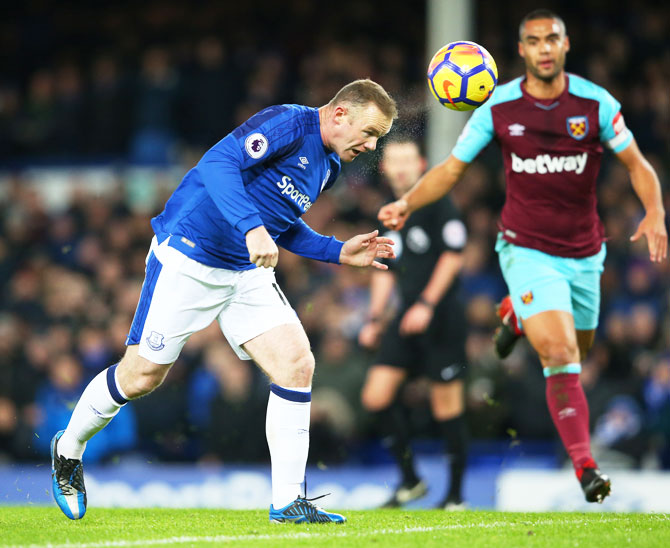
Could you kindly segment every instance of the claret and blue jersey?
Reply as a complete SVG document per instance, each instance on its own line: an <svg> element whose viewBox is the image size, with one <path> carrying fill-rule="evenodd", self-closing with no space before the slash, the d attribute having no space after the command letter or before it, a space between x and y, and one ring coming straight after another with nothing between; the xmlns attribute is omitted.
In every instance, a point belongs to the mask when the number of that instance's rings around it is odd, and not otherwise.
<svg viewBox="0 0 670 548"><path fill-rule="evenodd" d="M339 173L341 164L337 154L324 147L321 136L318 109L297 105L280 105L267 108L253 116L210 149L195 167L189 171L168 201L163 212L151 221L159 243L170 237L169 245L178 249L191 258L205 265L233 270L245 270L256 267L250 261L244 235L251 229L263 225L278 245L302 256L330 262L338 262L342 243L334 238L320 235L312 230L300 219L322 192L334 183Z"/></svg>
<svg viewBox="0 0 670 548"><path fill-rule="evenodd" d="M490 100L474 112L451 154L460 160L469 163L494 138L499 142L502 152L506 178L506 200L501 216L501 231L505 239L511 243L563 257L583 257L596 254L601 248L604 232L596 209L596 181L601 162L604 144L616 153L625 149L634 140L620 113L620 104L605 89L575 75L568 74L564 93L552 100L539 100L526 93L521 77L497 88Z"/></svg>

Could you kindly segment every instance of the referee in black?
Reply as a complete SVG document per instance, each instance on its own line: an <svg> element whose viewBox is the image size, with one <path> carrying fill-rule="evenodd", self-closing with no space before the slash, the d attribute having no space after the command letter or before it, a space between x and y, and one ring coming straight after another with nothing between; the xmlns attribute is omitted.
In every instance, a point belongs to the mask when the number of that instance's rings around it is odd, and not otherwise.
<svg viewBox="0 0 670 548"><path fill-rule="evenodd" d="M397 394L405 379L426 376L431 380L430 402L432 414L445 441L450 471L449 489L441 505L448 510L463 509L462 482L467 460L467 433L464 415L464 379L466 368L465 342L466 332L464 307L459 295L458 275L462 265L462 253L467 237L466 229L456 209L447 197L415 212L401 231L384 234L395 241L396 260L386 261L389 271L374 271L371 280L371 294L368 318L359 335L359 344L369 349L378 349L368 373L361 395L364 408L372 414L377 432L386 442L401 470L401 483L384 507L396 507L424 496L429 488L416 473L407 418L397 399ZM381 169L395 196L399 197L415 184L427 166L416 140L403 136L387 138L382 154ZM396 284L400 298L400 308L391 320L386 320Z"/></svg>

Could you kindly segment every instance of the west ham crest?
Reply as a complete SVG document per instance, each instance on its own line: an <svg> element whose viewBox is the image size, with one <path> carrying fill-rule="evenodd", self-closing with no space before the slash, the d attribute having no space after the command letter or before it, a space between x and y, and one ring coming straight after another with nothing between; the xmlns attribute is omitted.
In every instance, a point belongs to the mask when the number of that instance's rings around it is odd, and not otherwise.
<svg viewBox="0 0 670 548"><path fill-rule="evenodd" d="M529 291L521 295L521 299L523 304L528 305L532 303L534 297L532 291Z"/></svg>
<svg viewBox="0 0 670 548"><path fill-rule="evenodd" d="M568 117L566 121L568 134L572 137L577 140L582 140L587 134L589 130L588 118L585 116L574 116L572 117Z"/></svg>

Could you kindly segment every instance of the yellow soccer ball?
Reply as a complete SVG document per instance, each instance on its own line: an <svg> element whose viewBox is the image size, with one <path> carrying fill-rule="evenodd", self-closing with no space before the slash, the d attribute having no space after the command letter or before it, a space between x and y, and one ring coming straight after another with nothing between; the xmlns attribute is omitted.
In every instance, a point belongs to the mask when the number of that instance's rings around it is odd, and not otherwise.
<svg viewBox="0 0 670 548"><path fill-rule="evenodd" d="M496 63L490 53L483 47L473 42L465 41L456 41L443 46L433 57L429 63L427 75L429 87L434 97L444 106L452 110L463 111L474 110L486 102L492 94L497 84L498 74Z"/></svg>

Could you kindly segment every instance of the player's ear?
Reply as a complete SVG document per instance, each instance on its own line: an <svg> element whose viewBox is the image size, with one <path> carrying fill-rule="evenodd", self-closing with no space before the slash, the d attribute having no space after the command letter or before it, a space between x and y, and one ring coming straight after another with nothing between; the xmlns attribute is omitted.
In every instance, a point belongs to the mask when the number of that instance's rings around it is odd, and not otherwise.
<svg viewBox="0 0 670 548"><path fill-rule="evenodd" d="M570 50L570 41L568 36L566 34L565 39L565 52L569 52Z"/></svg>
<svg viewBox="0 0 670 548"><path fill-rule="evenodd" d="M341 124L345 119L348 113L348 110L346 106L342 104L339 104L334 107L333 114L333 119L336 124Z"/></svg>
<svg viewBox="0 0 670 548"><path fill-rule="evenodd" d="M518 42L518 52L520 56L520 57L524 58L525 57L525 53L523 43L520 39Z"/></svg>

